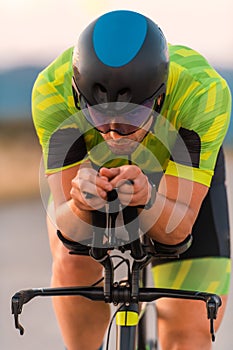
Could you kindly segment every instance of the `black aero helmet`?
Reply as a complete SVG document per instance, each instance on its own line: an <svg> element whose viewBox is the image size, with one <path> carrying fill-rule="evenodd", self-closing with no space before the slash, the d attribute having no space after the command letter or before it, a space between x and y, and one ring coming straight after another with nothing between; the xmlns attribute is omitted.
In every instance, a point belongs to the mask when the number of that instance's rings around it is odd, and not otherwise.
<svg viewBox="0 0 233 350"><path fill-rule="evenodd" d="M74 50L73 60L74 80L81 96L84 97L89 105L105 104L109 102L129 102L135 104L140 104L152 96L157 97L165 92L168 73L169 60L166 40L160 28L150 19L139 13L125 10L120 10L107 13L97 19L87 26L85 30L80 35L78 43Z"/></svg>

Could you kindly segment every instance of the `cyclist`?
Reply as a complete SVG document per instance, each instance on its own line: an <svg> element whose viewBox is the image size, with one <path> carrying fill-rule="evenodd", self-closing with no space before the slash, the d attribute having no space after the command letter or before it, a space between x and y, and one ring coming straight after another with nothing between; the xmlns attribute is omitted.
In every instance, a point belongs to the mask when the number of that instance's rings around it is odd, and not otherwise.
<svg viewBox="0 0 233 350"><path fill-rule="evenodd" d="M90 233L91 211L104 207L108 191L117 188L120 202L124 205L139 206L141 229L154 240L169 245L176 245L184 241L192 232L193 242L190 248L175 261L156 261L153 271L156 286L206 291L222 295L223 304L216 322L216 329L220 325L226 304L230 277L230 249L227 200L225 186L224 156L222 146L229 122L231 103L230 93L226 82L199 53L185 46L168 44L160 28L150 19L139 13L123 10L106 13L87 26L80 36L76 46L68 49L39 74L33 89L32 102L34 123L43 150L44 162L52 195L48 210L48 229L53 260L52 286L89 285L96 281L102 274L101 266L90 257L81 255L69 255L66 246L75 251L79 246L78 241L85 240ZM205 307L202 302L183 300L162 299L157 301L158 321L158 333L162 349L211 349L211 342ZM80 297L54 298L55 311L67 349L72 350L84 349L95 350L101 346L109 318L109 309L107 304L88 301ZM86 196L87 191L93 196Z"/></svg>

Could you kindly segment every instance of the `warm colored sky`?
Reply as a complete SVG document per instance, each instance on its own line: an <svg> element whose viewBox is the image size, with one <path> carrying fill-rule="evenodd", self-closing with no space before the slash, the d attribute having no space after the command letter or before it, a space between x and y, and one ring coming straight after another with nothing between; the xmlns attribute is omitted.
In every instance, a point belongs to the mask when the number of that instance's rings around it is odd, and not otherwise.
<svg viewBox="0 0 233 350"><path fill-rule="evenodd" d="M75 43L81 30L91 21L104 12L116 9L132 9L151 17L163 30L169 42L185 44L199 51L207 57L211 63L217 66L226 65L233 68L233 0L148 0L75 0L0 0L0 31L1 35L0 50L0 70L23 64L47 64L57 55L65 49Z"/></svg>

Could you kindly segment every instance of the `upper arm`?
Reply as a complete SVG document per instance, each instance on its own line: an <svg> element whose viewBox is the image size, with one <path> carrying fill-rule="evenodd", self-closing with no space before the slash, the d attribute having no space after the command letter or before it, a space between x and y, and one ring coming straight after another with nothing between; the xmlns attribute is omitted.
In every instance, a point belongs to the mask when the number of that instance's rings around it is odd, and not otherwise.
<svg viewBox="0 0 233 350"><path fill-rule="evenodd" d="M158 188L158 192L154 206L148 211L144 210L141 222L141 227L143 232L147 232L151 238L162 243L169 244L176 244L182 242L192 231L192 229L198 214L202 203L208 191L208 187L202 184L184 178L180 178L176 176L168 175L164 174L161 180Z"/></svg>
<svg viewBox="0 0 233 350"><path fill-rule="evenodd" d="M183 232L187 234L191 233L194 224L197 217L203 201L207 193L209 188L203 184L174 176L164 174L158 189L158 193L164 197L169 205L167 205L162 212L160 217L162 226L166 228L166 232ZM162 223L163 219L166 222Z"/></svg>

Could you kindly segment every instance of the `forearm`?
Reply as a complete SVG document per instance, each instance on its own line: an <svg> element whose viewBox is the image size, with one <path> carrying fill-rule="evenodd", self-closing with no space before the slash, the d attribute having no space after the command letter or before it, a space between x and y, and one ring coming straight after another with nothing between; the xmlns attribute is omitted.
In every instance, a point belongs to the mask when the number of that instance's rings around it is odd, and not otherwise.
<svg viewBox="0 0 233 350"><path fill-rule="evenodd" d="M167 198L163 195L157 192L156 200L154 204L151 209L141 211L140 218L140 226L143 232L147 232L149 236L159 242L166 244L177 244L181 242L191 233L193 224L195 220L195 215L193 211L187 205L177 201Z"/></svg>
<svg viewBox="0 0 233 350"><path fill-rule="evenodd" d="M92 236L91 215L91 211L84 210L80 210L74 203L75 202L71 199L61 204L56 208L56 223L59 229L63 234L67 238L76 241L81 241L87 239Z"/></svg>

